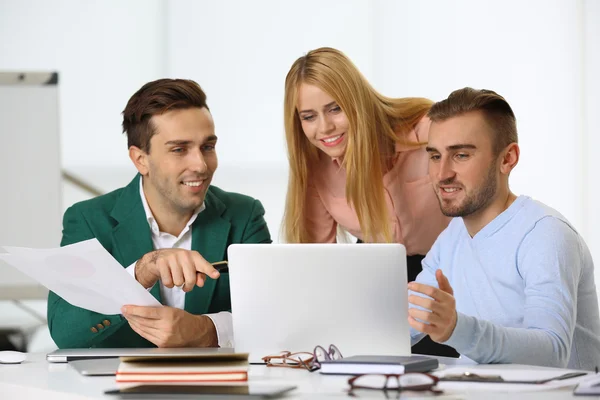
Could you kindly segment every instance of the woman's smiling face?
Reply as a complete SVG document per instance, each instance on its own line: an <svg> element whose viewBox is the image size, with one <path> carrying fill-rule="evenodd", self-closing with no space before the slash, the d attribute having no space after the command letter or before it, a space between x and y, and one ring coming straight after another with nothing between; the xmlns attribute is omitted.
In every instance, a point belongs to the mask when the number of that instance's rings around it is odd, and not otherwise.
<svg viewBox="0 0 600 400"><path fill-rule="evenodd" d="M347 141L347 135L349 123L345 113L330 95L316 86L303 83L300 86L298 93L298 105L297 110L301 123L303 131L310 142L329 156L333 158L342 158L345 152Z"/></svg>

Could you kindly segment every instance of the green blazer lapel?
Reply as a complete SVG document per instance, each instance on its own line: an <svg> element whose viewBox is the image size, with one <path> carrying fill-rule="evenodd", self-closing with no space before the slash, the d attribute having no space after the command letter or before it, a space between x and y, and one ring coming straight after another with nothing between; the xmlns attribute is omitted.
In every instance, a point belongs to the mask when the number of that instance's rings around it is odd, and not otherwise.
<svg viewBox="0 0 600 400"><path fill-rule="evenodd" d="M149 226L140 196L140 182L141 176L138 174L123 190L111 212L111 217L115 219L118 223L112 230L112 237L113 253L119 262L125 267L127 267L147 253L154 250ZM161 303L161 299L159 285L155 284L150 293Z"/></svg>
<svg viewBox="0 0 600 400"><path fill-rule="evenodd" d="M230 222L223 218L222 215L226 208L224 204L208 190L205 200L205 210L200 213L192 225L192 250L196 250L209 262L215 262L225 260L229 234L231 226ZM208 277L203 288L195 287L192 291L187 293L185 299L185 310L196 315L207 313L209 309L217 281L209 278Z"/></svg>

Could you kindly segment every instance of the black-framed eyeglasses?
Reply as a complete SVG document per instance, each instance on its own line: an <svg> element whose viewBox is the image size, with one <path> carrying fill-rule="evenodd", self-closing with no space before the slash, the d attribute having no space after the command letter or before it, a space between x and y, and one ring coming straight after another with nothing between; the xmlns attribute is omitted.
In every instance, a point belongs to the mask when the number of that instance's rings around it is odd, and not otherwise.
<svg viewBox="0 0 600 400"><path fill-rule="evenodd" d="M349 393L352 394L354 390L363 389L372 390L395 391L429 391L436 394L443 393L438 389L434 389L439 381L438 377L426 373L412 372L414 373L396 374L365 374L354 376L347 381L350 386Z"/></svg>
<svg viewBox="0 0 600 400"><path fill-rule="evenodd" d="M323 347L319 345L316 346L313 351L313 362L319 369L321 366L321 362L324 361L338 360L344 358L341 352L335 344L331 344L327 350Z"/></svg>

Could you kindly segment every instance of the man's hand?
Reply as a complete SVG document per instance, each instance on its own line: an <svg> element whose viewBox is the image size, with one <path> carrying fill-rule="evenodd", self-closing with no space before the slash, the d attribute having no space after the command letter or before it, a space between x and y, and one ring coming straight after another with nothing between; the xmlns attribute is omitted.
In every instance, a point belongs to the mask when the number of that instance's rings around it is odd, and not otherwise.
<svg viewBox="0 0 600 400"><path fill-rule="evenodd" d="M122 308L123 315L127 320L132 329L141 336L159 347L218 347L218 341L216 329L211 319L204 315L194 315L180 309L169 307L152 307L127 305Z"/></svg>
<svg viewBox="0 0 600 400"><path fill-rule="evenodd" d="M196 251L192 251L183 249L161 249L147 253L136 263L135 270L135 279L146 288L150 288L160 279L163 285L169 288L176 286L183 286L183 291L188 292L192 290L194 285L203 286L207 275L215 280L219 277L220 273Z"/></svg>
<svg viewBox="0 0 600 400"><path fill-rule="evenodd" d="M414 305L419 306L431 312L409 307L409 315L408 319L410 326L420 332L428 334L434 342L442 343L448 340L452 334L455 328L457 320L456 304L453 295L453 290L448 280L439 268L436 273L439 289L434 287L414 282L408 283L408 289L425 295L431 297L431 299L415 295L409 295L409 302Z"/></svg>

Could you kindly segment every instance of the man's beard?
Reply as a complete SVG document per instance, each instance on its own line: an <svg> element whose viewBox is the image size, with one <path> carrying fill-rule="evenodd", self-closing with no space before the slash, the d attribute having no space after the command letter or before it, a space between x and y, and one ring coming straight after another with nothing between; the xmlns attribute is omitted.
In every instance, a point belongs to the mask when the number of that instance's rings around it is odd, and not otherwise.
<svg viewBox="0 0 600 400"><path fill-rule="evenodd" d="M438 198L441 210L444 215L450 217L466 217L482 209L488 205L497 192L497 183L496 178L497 167L494 166L489 169L488 174L484 182L483 186L479 187L474 193L466 196L462 203L457 206L444 206L444 201L438 193ZM450 181L448 180L440 182L439 185L448 185L453 183L453 179Z"/></svg>

